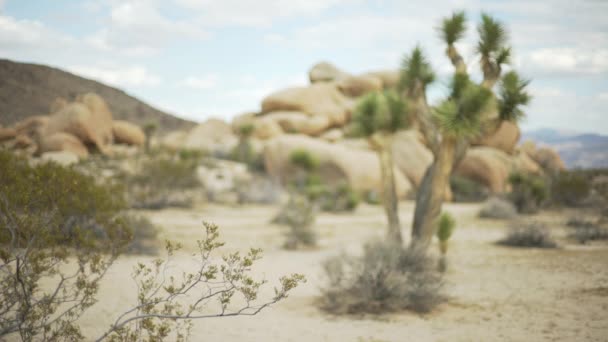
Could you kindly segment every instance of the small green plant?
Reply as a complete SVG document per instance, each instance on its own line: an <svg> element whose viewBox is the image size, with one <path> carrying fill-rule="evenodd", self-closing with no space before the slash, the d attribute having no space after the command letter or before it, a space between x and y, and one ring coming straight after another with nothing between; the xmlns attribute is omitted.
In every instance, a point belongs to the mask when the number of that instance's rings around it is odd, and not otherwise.
<svg viewBox="0 0 608 342"><path fill-rule="evenodd" d="M514 247L535 248L556 248L557 244L554 240L551 235L543 224L536 222L520 222L512 227L506 236L497 243L501 245Z"/></svg>
<svg viewBox="0 0 608 342"><path fill-rule="evenodd" d="M184 148L179 150L178 155L179 159L182 161L190 161L193 163L198 163L208 154L204 151L199 149L188 149Z"/></svg>
<svg viewBox="0 0 608 342"><path fill-rule="evenodd" d="M444 211L440 217L436 234L439 241L439 247L441 254L441 258L439 262L439 270L443 272L447 267L447 263L446 256L448 248L448 242L451 237L456 226L456 222L452 215Z"/></svg>
<svg viewBox="0 0 608 342"><path fill-rule="evenodd" d="M403 247L391 241L387 242L374 241L365 245L361 256L353 256L341 255L330 258L324 264L325 273L328 279L328 285L323 289L322 308L332 313L343 314L371 313L375 314L407 310L422 313L428 312L444 301L445 297L441 294L442 282L442 276L433 265L432 260L420 253Z"/></svg>
<svg viewBox="0 0 608 342"><path fill-rule="evenodd" d="M290 155L289 159L290 163L296 167L301 169L307 172L312 172L317 170L320 164L319 160L313 154L306 150L302 149L295 149Z"/></svg>
<svg viewBox="0 0 608 342"><path fill-rule="evenodd" d="M320 204L321 210L331 212L343 212L352 211L356 209L360 202L360 195L352 189L348 183L341 183L336 186L328 188L323 191L319 197L318 201Z"/></svg>
<svg viewBox="0 0 608 342"><path fill-rule="evenodd" d="M539 210L539 209L548 198L548 188L545 180L539 176L529 175L517 172L511 174L508 179L508 180L512 187L510 198L520 213L533 213Z"/></svg>

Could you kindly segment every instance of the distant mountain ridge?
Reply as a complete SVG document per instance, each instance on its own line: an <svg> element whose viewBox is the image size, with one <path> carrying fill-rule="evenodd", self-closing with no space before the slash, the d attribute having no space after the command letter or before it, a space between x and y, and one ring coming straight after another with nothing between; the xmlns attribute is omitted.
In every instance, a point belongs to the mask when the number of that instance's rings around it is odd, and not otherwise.
<svg viewBox="0 0 608 342"><path fill-rule="evenodd" d="M194 126L193 122L176 117L155 108L121 90L96 81L87 79L59 69L43 65L16 62L0 58L0 124L7 126L31 116L40 115L48 115L50 106L56 98L62 97L72 101L77 95L88 92L94 92L101 96L108 104L115 119L127 120L142 125L148 122L156 122L159 126L159 130L164 132L177 129L184 129Z"/></svg>
<svg viewBox="0 0 608 342"><path fill-rule="evenodd" d="M598 134L586 133L563 132L558 130L544 128L531 131L523 132L521 141L531 140L540 145L547 145L555 149L560 155L568 168L608 168L608 136Z"/></svg>

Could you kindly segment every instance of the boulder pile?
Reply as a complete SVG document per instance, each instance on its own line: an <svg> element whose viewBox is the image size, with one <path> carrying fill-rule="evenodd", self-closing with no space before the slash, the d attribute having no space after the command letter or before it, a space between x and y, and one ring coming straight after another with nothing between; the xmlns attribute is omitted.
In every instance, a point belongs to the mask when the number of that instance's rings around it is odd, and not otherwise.
<svg viewBox="0 0 608 342"><path fill-rule="evenodd" d="M49 107L50 114L31 117L17 123L13 127L5 128L0 127L0 144L6 148L18 150L28 155L40 156L44 159L57 159L53 156L71 154L77 158L64 157L65 160L76 160L87 157L91 153L112 154L112 144L122 144L140 146L145 144L146 137L142 129L136 125L126 121L118 120L113 120L112 114L103 98L93 93L80 94L72 103L62 99L56 99Z"/></svg>
<svg viewBox="0 0 608 342"><path fill-rule="evenodd" d="M400 76L398 70L375 71L357 75L349 73L328 62L321 62L314 65L308 72L309 85L278 90L262 99L258 111L243 114L235 117L230 124L216 119L209 120L189 131L172 132L163 138L161 143L174 149L185 148L196 148L219 154L225 154L237 144L239 131L245 124L254 128L250 140L254 149L264 161L266 170L275 180L286 183L293 171L289 163L289 154L296 149L306 149L320 159L323 177L348 181L353 189L364 191L379 189L380 175L378 159L365 140L347 138L347 128L358 100L364 95L374 91L397 88ZM454 173L482 184L494 193L508 191L508 174L517 171L540 174L563 169L563 162L553 150L526 145L519 147L520 129L516 124L504 121L495 133L475 141ZM419 186L426 170L433 160L433 156L420 133L415 128L397 133L393 147L398 194L403 198ZM446 197L451 192L446 188Z"/></svg>

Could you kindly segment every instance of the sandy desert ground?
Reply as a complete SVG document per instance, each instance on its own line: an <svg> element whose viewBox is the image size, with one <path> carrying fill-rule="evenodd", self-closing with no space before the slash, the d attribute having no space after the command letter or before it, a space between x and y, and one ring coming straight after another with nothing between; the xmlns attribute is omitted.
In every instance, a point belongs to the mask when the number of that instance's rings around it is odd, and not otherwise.
<svg viewBox="0 0 608 342"><path fill-rule="evenodd" d="M506 248L494 244L506 231L507 223L476 218L480 206L476 204L448 204L447 209L457 218L459 225L452 239L449 252L449 267L446 277L445 293L449 296L449 301L430 314L420 315L408 312L379 316L333 316L320 311L315 304L323 285L322 260L343 250L356 253L364 241L384 235L385 219L381 206L361 205L354 214L320 214L316 226L321 235L320 245L316 250L286 251L281 248L284 228L268 223L276 212L276 207L264 206L229 207L208 205L192 210L166 210L142 213L163 228L162 237L184 243L185 252L177 256L176 263L181 267L195 266L191 254L195 249L195 240L201 237L203 219L221 226L222 239L228 243L225 252L256 247L264 248L264 258L257 263L256 273L273 283L280 275L296 272L305 274L309 281L295 290L288 299L252 317L217 318L195 321L191 341L545 341L608 341L608 244L579 245L566 239L563 225L569 214L557 211L540 214L537 218L548 223L559 240L561 248L552 250ZM86 336L98 336L118 314L135 302L134 284L130 277L134 262L149 259L141 256L126 256L117 262L106 277L100 290L100 301L80 319ZM402 222L410 224L413 202L402 202L400 208ZM262 294L270 295L271 285Z"/></svg>

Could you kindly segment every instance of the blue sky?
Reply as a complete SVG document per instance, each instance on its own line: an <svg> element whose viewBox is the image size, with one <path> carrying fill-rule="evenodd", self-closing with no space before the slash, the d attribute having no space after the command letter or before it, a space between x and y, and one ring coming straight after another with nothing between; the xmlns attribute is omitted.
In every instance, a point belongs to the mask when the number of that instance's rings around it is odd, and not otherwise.
<svg viewBox="0 0 608 342"><path fill-rule="evenodd" d="M440 19L458 9L466 9L469 19L468 36L459 46L468 62L472 74L479 76L474 47L476 39L475 27L481 11L489 12L507 24L515 54L513 67L532 80L531 89L534 99L526 111L528 115L522 126L526 129L544 127L608 134L608 1L599 0L495 1L467 0L446 1L440 0L411 1L393 0L255 0L0 0L0 58L53 65L116 86L168 112L197 121L212 117L230 118L244 112L258 110L262 98L275 90L307 83L307 71L315 62L327 60L352 73L398 68L402 55L418 44L423 47L441 78L429 93L434 101L444 94L445 79L452 71L435 29Z"/></svg>

